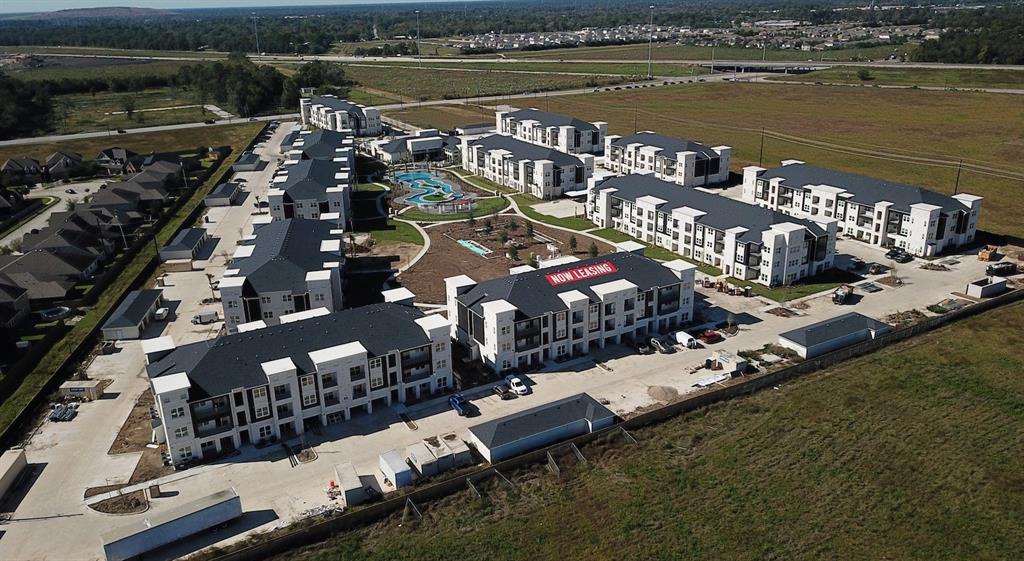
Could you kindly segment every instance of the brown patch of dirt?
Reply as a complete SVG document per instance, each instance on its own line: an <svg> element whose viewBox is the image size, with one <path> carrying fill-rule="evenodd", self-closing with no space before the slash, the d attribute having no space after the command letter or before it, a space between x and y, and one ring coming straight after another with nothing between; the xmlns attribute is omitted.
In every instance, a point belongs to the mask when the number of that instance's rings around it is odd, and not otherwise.
<svg viewBox="0 0 1024 561"><path fill-rule="evenodd" d="M121 484L106 485L87 488L84 493L84 498L90 498L90 497L120 489L130 484L125 483Z"/></svg>
<svg viewBox="0 0 1024 561"><path fill-rule="evenodd" d="M147 389L140 396L110 448L108 454L119 454L131 452L144 451L151 438L152 433L150 409L155 405L152 390Z"/></svg>
<svg viewBox="0 0 1024 561"><path fill-rule="evenodd" d="M785 318L794 317L796 314L789 310L785 308L779 307L769 309L767 313L781 317Z"/></svg>
<svg viewBox="0 0 1024 561"><path fill-rule="evenodd" d="M94 504L89 507L101 513L114 514L133 514L145 512L150 507L144 490L138 490L107 499Z"/></svg>
<svg viewBox="0 0 1024 561"><path fill-rule="evenodd" d="M375 244L368 254L372 256L398 256L399 259L391 265L397 269L402 267L409 263L421 250L422 246L406 242L397 242L385 244Z"/></svg>
<svg viewBox="0 0 1024 561"><path fill-rule="evenodd" d="M425 228L431 239L431 247L427 254L413 267L401 274L399 279L403 285L417 295L417 302L445 304L444 278L464 274L479 282L508 275L511 267L528 263L531 254L536 254L539 258L548 257L547 242L537 236L549 238L560 248L563 255L572 253L569 249L569 238L574 234L534 224L534 237L526 235L526 219L505 215L491 217L492 231L484 232L486 219L478 219L473 227L464 222ZM493 251L489 256L482 257L458 244L456 240L473 240ZM518 249L518 260L512 261L506 257L500 238L503 231L508 235L509 240L514 241ZM578 244L575 255L582 259L587 258L586 248L590 245L591 239L581 234L575 234ZM614 250L613 246L605 242L596 242L600 254L607 254ZM510 231L505 227L513 220L519 227Z"/></svg>
<svg viewBox="0 0 1024 561"><path fill-rule="evenodd" d="M650 397L662 403L669 403L679 398L679 392L674 388L666 386L649 386L647 392Z"/></svg>

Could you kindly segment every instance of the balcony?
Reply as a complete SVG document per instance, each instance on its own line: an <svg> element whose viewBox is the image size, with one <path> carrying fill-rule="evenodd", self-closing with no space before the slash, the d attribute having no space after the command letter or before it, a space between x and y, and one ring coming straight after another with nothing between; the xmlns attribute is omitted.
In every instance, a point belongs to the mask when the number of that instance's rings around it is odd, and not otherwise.
<svg viewBox="0 0 1024 561"><path fill-rule="evenodd" d="M520 352L538 347L540 344L541 339L539 334L534 336L526 338L517 338L515 344L516 351Z"/></svg>
<svg viewBox="0 0 1024 561"><path fill-rule="evenodd" d="M409 368L415 367L430 363L431 358L430 350L426 347L423 348L404 352L401 355L401 362L404 368Z"/></svg>
<svg viewBox="0 0 1024 561"><path fill-rule="evenodd" d="M203 438L229 431L233 428L233 424L230 415L196 424L196 437Z"/></svg>
<svg viewBox="0 0 1024 561"><path fill-rule="evenodd" d="M193 406L191 413L193 419L198 422L217 417L230 416L231 412L231 408L226 401L223 401L204 406Z"/></svg>
<svg viewBox="0 0 1024 561"><path fill-rule="evenodd" d="M403 367L402 372L402 381L406 383L413 382L429 378L432 374L432 370L429 364L412 367Z"/></svg>

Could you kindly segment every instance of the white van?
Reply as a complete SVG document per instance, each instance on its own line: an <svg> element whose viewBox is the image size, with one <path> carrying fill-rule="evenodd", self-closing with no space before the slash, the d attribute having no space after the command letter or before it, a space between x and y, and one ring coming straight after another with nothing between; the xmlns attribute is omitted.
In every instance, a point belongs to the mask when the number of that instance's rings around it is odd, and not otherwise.
<svg viewBox="0 0 1024 561"><path fill-rule="evenodd" d="M690 349L697 348L698 344L697 339L685 331L681 330L671 333L669 336L669 341L673 343Z"/></svg>

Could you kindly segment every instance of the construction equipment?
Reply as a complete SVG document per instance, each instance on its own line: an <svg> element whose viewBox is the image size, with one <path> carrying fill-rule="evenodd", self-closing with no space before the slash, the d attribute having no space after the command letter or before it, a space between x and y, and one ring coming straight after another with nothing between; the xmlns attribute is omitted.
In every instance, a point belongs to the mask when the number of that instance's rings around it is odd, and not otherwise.
<svg viewBox="0 0 1024 561"><path fill-rule="evenodd" d="M849 284L844 284L833 290L832 299L833 303L837 305L841 305L847 302L854 292L854 286Z"/></svg>
<svg viewBox="0 0 1024 561"><path fill-rule="evenodd" d="M978 256L978 260L987 262L994 261L996 257L997 251L997 247L990 245L986 245L983 249L979 251Z"/></svg>

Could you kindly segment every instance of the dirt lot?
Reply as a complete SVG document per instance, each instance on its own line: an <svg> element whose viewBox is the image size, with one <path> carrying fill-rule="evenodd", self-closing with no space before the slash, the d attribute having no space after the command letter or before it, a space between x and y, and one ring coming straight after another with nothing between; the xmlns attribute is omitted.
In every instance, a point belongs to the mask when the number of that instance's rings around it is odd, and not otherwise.
<svg viewBox="0 0 1024 561"><path fill-rule="evenodd" d="M486 220L478 220L474 227L464 222L452 224L442 224L425 229L431 237L431 249L415 266L398 277L402 284L416 294L419 302L444 304L445 298L443 278L465 274L478 281L482 281L508 275L511 267L526 263L532 254L542 257L548 257L547 240L539 236L553 240L560 246L563 255L570 253L568 243L571 233L534 225L534 237L527 239L525 221L521 218L500 215L493 218L491 232L485 232ZM518 246L519 260L512 262L501 250L501 235L502 231ZM483 257L459 245L456 240L473 240L491 250L492 254ZM577 257L586 258L591 239L577 234L578 246L576 252ZM599 252L603 254L613 251L611 244L597 242ZM509 222L515 222L519 227L509 232Z"/></svg>
<svg viewBox="0 0 1024 561"><path fill-rule="evenodd" d="M89 506L99 512L110 514L129 514L145 512L149 507L148 501L144 490L138 490L104 500Z"/></svg>
<svg viewBox="0 0 1024 561"><path fill-rule="evenodd" d="M160 454L162 447L153 448L145 446L150 442L152 432L151 425L150 409L154 403L151 390L146 390L138 399L128 418L108 451L108 455L142 451L142 456L129 482L134 483L144 481L169 474L174 470L163 465Z"/></svg>

